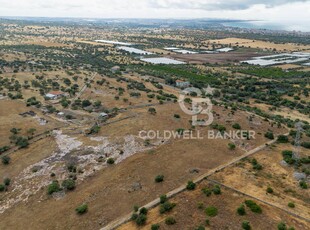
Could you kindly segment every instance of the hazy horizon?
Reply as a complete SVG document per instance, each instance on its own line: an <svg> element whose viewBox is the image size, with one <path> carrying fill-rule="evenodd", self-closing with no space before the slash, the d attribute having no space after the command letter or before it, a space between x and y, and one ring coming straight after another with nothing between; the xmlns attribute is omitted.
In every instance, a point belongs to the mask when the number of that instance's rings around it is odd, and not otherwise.
<svg viewBox="0 0 310 230"><path fill-rule="evenodd" d="M179 0L113 0L115 1L107 0L70 0L66 1L54 0L47 2L43 2L39 0L26 0L28 1L16 0L9 1L0 0L1 7L0 12L1 17L52 17L75 18L88 18L93 19L97 18L108 19L130 19L134 18L149 19L220 19L243 20L250 20L261 21L266 24L282 25L287 30L310 31L310 20L308 16L310 13L310 0L295 0L291 1L283 0L273 0L269 1L263 0L253 2L249 0L235 0L231 1L217 0L190 0L186 2Z"/></svg>

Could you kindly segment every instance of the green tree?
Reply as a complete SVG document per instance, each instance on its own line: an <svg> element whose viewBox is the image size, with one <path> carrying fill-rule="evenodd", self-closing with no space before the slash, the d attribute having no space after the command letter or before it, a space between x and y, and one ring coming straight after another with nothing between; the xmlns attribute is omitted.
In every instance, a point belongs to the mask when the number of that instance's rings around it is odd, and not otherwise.
<svg viewBox="0 0 310 230"><path fill-rule="evenodd" d="M269 131L267 132L266 132L264 136L269 139L272 140L274 139L274 135L273 132Z"/></svg>
<svg viewBox="0 0 310 230"><path fill-rule="evenodd" d="M64 180L62 183L62 187L66 189L67 190L74 190L76 186L75 183L76 182L72 179L66 179L68 180Z"/></svg>
<svg viewBox="0 0 310 230"><path fill-rule="evenodd" d="M164 202L164 203L160 205L160 209L159 210L161 214L171 211L176 205L175 203L171 203L168 201Z"/></svg>
<svg viewBox="0 0 310 230"><path fill-rule="evenodd" d="M221 189L219 185L215 185L213 189L213 193L216 195L220 195L221 193Z"/></svg>
<svg viewBox="0 0 310 230"><path fill-rule="evenodd" d="M145 225L147 218L148 217L144 214L139 214L135 221L137 222L135 223L139 226Z"/></svg>
<svg viewBox="0 0 310 230"><path fill-rule="evenodd" d="M277 139L277 142L282 143L288 143L289 141L288 137L284 135L279 135Z"/></svg>
<svg viewBox="0 0 310 230"><path fill-rule="evenodd" d="M240 206L237 210L237 213L242 216L246 214L245 206L243 204L241 205Z"/></svg>
<svg viewBox="0 0 310 230"><path fill-rule="evenodd" d="M52 183L48 185L47 192L49 195L54 194L52 193L59 192L61 190L58 181L53 181Z"/></svg>
<svg viewBox="0 0 310 230"><path fill-rule="evenodd" d="M168 199L166 195L161 195L160 198L160 202L161 204L165 203Z"/></svg>
<svg viewBox="0 0 310 230"><path fill-rule="evenodd" d="M277 227L278 229L279 230L287 230L286 224L284 222L280 222Z"/></svg>
<svg viewBox="0 0 310 230"><path fill-rule="evenodd" d="M251 211L255 213L260 213L258 214L262 213L262 210L260 206L253 201L251 200L246 200L245 203L248 208L250 208Z"/></svg>
<svg viewBox="0 0 310 230"><path fill-rule="evenodd" d="M187 190L194 190L196 188L196 184L192 181L188 181L187 187L186 185Z"/></svg>

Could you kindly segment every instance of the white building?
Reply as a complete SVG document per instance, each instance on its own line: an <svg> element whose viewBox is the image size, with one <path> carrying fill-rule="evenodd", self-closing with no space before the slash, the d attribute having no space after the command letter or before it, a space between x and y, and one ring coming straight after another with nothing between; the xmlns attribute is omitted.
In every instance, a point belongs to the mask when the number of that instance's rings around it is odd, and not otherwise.
<svg viewBox="0 0 310 230"><path fill-rule="evenodd" d="M190 86L190 82L186 81L177 80L176 82L176 86L180 88L186 88Z"/></svg>
<svg viewBox="0 0 310 230"><path fill-rule="evenodd" d="M60 91L52 91L45 95L45 97L51 100L55 100L65 96L65 93Z"/></svg>

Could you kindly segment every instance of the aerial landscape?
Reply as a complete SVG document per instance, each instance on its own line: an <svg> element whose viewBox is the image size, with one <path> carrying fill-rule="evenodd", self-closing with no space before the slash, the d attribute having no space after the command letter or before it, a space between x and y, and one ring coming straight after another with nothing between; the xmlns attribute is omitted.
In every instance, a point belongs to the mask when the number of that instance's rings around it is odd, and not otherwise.
<svg viewBox="0 0 310 230"><path fill-rule="evenodd" d="M222 230L226 229L263 230L310 230L310 19L310 1L237 1L190 0L186 2L177 0L155 0L131 1L89 0L40 2L36 0L13 0L9 2L0 0L0 175L0 230L38 229L163 230Z"/></svg>

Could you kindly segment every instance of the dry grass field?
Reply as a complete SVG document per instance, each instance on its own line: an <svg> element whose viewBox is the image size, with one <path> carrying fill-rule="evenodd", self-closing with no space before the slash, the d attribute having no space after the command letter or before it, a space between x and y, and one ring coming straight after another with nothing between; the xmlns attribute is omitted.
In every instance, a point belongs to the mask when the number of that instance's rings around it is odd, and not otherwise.
<svg viewBox="0 0 310 230"><path fill-rule="evenodd" d="M204 42L207 42L217 44L223 44L242 47L255 48L270 50L276 49L278 51L295 51L308 50L310 47L309 45L302 45L286 43L284 44L278 44L270 42L263 41L257 40L253 40L237 38L224 38L226 39L212 40L208 40Z"/></svg>
<svg viewBox="0 0 310 230"><path fill-rule="evenodd" d="M27 107L23 102L17 101L4 100L0 100L0 104L1 108L6 108L0 110L0 127L1 125L0 134L1 137L0 142L0 146L10 145L9 137L13 134L9 132L13 128L17 128L21 129L20 135L27 136L32 136L27 131L32 128L36 129L33 135L39 134L57 127L61 126L61 123L53 120L44 116L41 111L32 107ZM18 114L24 113L29 111L34 111L37 115L33 117L29 115L25 117ZM42 125L40 121L40 117L48 121L45 125Z"/></svg>
<svg viewBox="0 0 310 230"><path fill-rule="evenodd" d="M239 193L222 187L222 195L212 195L208 198L200 189L207 187L211 188L215 185L203 180L194 191L187 191L177 195L169 201L176 204L174 209L166 214L159 214L159 207L149 210L147 217L147 221L145 226L139 227L133 222L126 223L117 229L120 230L138 230L136 229L146 230L150 229L152 225L159 224L161 229L195 229L202 225L207 229L241 229L242 221L249 221L252 229L276 229L279 222L284 221L288 226L292 226L296 229L300 229L309 230L308 222L293 217L285 212L259 202L257 202L261 207L263 211L262 214L256 214L247 209L245 216L239 216L236 210L240 205L250 198ZM218 209L218 214L214 217L208 217L205 212L205 208L212 205ZM172 225L167 225L165 221L167 217L172 217L176 220L176 224ZM207 219L210 224L205 224Z"/></svg>
<svg viewBox="0 0 310 230"><path fill-rule="evenodd" d="M263 169L259 171L253 169L250 162L246 160L227 168L211 177L211 178L245 193L263 200L308 219L310 218L309 191L306 190L299 187L299 182L294 176L294 166L289 166L282 162L283 158L281 154L283 150L293 150L293 145L284 145L278 144L258 153L253 156L263 167ZM303 156L309 156L310 151L306 149L302 148L301 152ZM267 187L270 187L275 191L271 194L266 192ZM289 208L287 204L292 201L295 205L295 208Z"/></svg>
<svg viewBox="0 0 310 230"><path fill-rule="evenodd" d="M94 229L101 227L120 216L129 213L134 205L142 205L194 178L217 166L229 161L244 153L243 147L253 148L266 140L259 134L256 141L251 140L240 143L240 147L235 150L228 150L229 140L173 140L167 141L159 139L152 140L147 144L138 138L139 130L175 130L179 128L190 128L189 117L182 114L177 104L156 105L157 115L150 115L145 107L129 111L138 115L136 117L103 126L95 141L91 138L83 136L69 130L64 130L64 134L76 140L71 143L82 142L83 149L69 151L63 159L59 160L54 159L52 163L53 167L52 171L48 168L38 173L44 175L44 182L48 183L48 175L52 172L56 172L56 179L63 180L66 174L64 170L66 164L72 159L77 157L77 163L84 173L78 175L78 184L75 191L66 193L62 198L53 198L46 195L46 187L43 187L35 192L24 201L19 202L3 213L1 223L10 228L19 229L29 221L33 222L33 229L50 229L60 227L75 229L85 228ZM115 143L118 149L125 149L124 155L113 155L113 149L111 153L115 158L118 165L106 167L104 163L96 162L90 163L100 156L100 151L96 153L86 151L88 145L94 148L100 148L102 138L107 138ZM229 129L230 124L225 124L226 117L230 111L216 106L215 111L222 115L216 117L216 122L223 124ZM84 202L89 205L89 211L83 218L76 216L74 211L75 207ZM239 111L233 118L245 129L252 126L246 122L247 114ZM25 167L31 168L31 161L20 165L17 160L2 170L7 174L15 164ZM271 126L266 122L257 120L259 132L264 132ZM154 177L159 174L165 175L165 181L162 185L154 183ZM21 186L29 187L30 181L35 188L36 182L32 179L27 182L23 182ZM83 156L90 156L92 160L86 164L82 162ZM208 129L204 128L198 128L202 136L205 136ZM11 196L2 197L2 203L8 205L5 200L16 194L12 192ZM14 186L14 180L19 180L20 175L11 174ZM282 133L286 130L274 128L274 132ZM38 150L35 145L31 148L34 155ZM177 113L182 115L178 120L172 116ZM36 157L44 156L48 156L48 152L43 152ZM50 218L57 218L57 222L49 222ZM13 159L17 158L19 152L12 155ZM54 150L51 145L50 154ZM58 142L58 148L63 149ZM26 211L31 207L32 212ZM16 222L17 215L20 221ZM130 139L131 135L135 139Z"/></svg>

